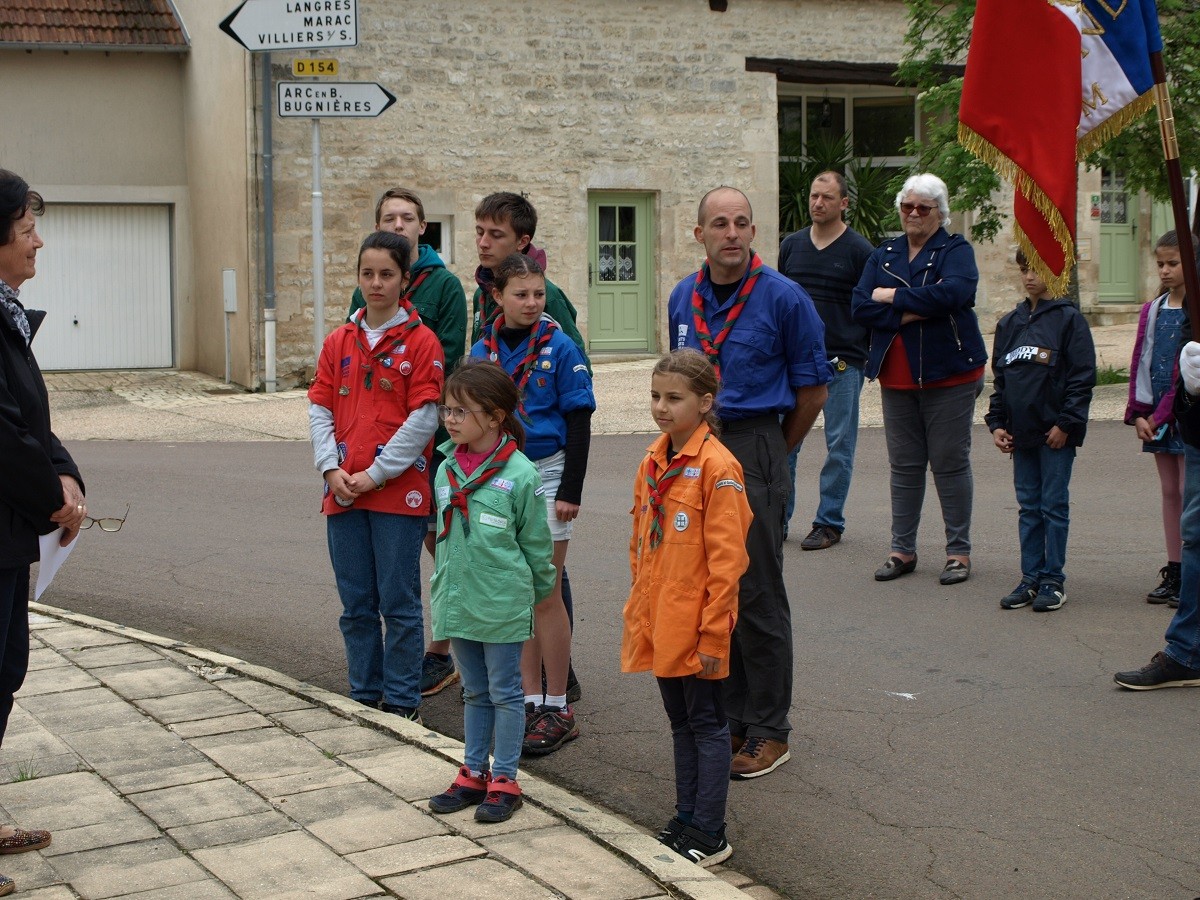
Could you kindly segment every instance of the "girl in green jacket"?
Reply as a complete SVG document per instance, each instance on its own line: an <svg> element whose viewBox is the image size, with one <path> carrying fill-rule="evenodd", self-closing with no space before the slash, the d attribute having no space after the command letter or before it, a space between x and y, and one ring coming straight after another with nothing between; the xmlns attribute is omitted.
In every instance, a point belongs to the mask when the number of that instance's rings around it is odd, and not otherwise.
<svg viewBox="0 0 1200 900"><path fill-rule="evenodd" d="M472 360L463 362L448 378L439 414L451 438L440 448L446 458L435 481L435 500L440 526L435 545L435 568L432 580L431 613L434 640L449 639L464 684L464 763L451 787L428 801L434 813L450 813L477 804L476 822L505 822L522 803L516 776L526 722L520 667L523 644L532 634L533 605L553 593L556 574L552 561L553 551L539 471L521 451L525 432L517 412L519 393L506 372L493 362ZM488 750L493 747L490 772Z"/></svg>

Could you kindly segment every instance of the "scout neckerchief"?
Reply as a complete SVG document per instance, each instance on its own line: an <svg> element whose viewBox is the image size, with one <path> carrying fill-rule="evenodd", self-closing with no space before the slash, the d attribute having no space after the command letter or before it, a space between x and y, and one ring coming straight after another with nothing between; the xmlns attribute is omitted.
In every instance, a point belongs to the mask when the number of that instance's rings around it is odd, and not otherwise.
<svg viewBox="0 0 1200 900"><path fill-rule="evenodd" d="M458 509L462 518L464 536L469 537L469 521L468 496L481 486L487 483L502 470L517 448L516 443L509 435L505 434L491 461L483 465L464 483L460 486L454 467L448 464L445 469L452 493L443 514L443 528L436 538L436 542L442 542L449 534L454 509Z"/></svg>
<svg viewBox="0 0 1200 900"><path fill-rule="evenodd" d="M709 358L719 380L720 376L719 354L723 344L743 310L746 301L754 287L763 267L762 259L755 252L751 258L749 271L744 283L727 315L724 325L714 341L711 335L704 312L704 301L698 290L709 270L709 264L707 258L697 274L692 295L692 307L695 332L703 351Z"/></svg>
<svg viewBox="0 0 1200 900"><path fill-rule="evenodd" d="M527 385L540 357L542 348L548 345L557 326L552 320L542 318L531 328L524 357L510 376L518 390L520 398L518 412L523 420L529 421L525 408L525 393ZM505 325L503 314L498 314L485 334L484 339L485 350L492 361L499 362L499 332Z"/></svg>
<svg viewBox="0 0 1200 900"><path fill-rule="evenodd" d="M402 306L406 301L411 303L411 299L418 288L428 276L431 270L425 269L411 281L409 285L402 294L401 299Z"/></svg>
<svg viewBox="0 0 1200 900"><path fill-rule="evenodd" d="M375 363L393 354L404 344L406 333L422 324L420 316L406 296L401 296L398 307L408 314L407 320L399 326L402 330L399 334L389 339L381 339L373 352L362 340L362 332L365 327L365 309L355 325L355 337L358 348L367 361L360 363L364 371L364 389L371 390L373 386ZM380 382L384 390L392 390L392 384L388 378L381 378Z"/></svg>
<svg viewBox="0 0 1200 900"><path fill-rule="evenodd" d="M691 457L677 454L672 461L668 463L669 468L659 478L657 464L652 455L649 459L646 481L649 491L649 505L653 515L650 539L650 550L656 549L663 539L663 507L666 495L674 481L684 470ZM706 434L703 440L707 442L709 435Z"/></svg>

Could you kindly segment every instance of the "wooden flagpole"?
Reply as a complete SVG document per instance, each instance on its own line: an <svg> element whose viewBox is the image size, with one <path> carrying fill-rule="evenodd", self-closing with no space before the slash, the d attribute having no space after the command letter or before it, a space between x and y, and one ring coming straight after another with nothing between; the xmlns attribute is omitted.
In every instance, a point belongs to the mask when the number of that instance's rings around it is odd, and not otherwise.
<svg viewBox="0 0 1200 900"><path fill-rule="evenodd" d="M1173 210L1176 232L1179 237L1179 245L1185 284L1185 305L1194 335L1200 334L1200 279L1197 273L1196 256L1190 238L1191 232L1187 212L1187 199L1185 195L1173 112L1169 95L1165 68L1161 52L1153 52L1150 58L1152 72L1155 82L1154 90Z"/></svg>

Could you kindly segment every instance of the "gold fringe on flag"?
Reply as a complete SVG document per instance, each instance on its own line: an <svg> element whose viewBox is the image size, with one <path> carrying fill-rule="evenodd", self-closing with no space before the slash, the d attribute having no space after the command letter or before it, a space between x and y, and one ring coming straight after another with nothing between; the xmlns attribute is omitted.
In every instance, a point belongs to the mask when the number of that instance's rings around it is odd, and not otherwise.
<svg viewBox="0 0 1200 900"><path fill-rule="evenodd" d="M1054 273L1045 262L1022 229L1015 228L1017 239L1031 266L1042 279L1055 297L1066 294L1070 279L1070 272L1075 262L1075 248L1071 233L1060 211L1027 172L985 138L960 121L958 125L958 139L964 148L993 168L1031 203L1046 220L1063 253L1064 267L1061 273Z"/></svg>
<svg viewBox="0 0 1200 900"><path fill-rule="evenodd" d="M1090 131L1079 140L1077 146L1077 161L1082 162L1086 157L1120 133L1137 119L1151 110L1154 106L1154 92L1152 88L1107 118L1104 122Z"/></svg>

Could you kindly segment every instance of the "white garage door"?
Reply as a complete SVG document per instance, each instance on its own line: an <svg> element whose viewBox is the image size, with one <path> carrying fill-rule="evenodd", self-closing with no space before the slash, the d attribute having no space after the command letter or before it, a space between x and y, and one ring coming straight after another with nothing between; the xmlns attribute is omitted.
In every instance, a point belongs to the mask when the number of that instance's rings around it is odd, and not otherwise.
<svg viewBox="0 0 1200 900"><path fill-rule="evenodd" d="M22 287L21 298L25 306L48 311L33 346L43 370L70 370L168 367L173 366L170 207L165 205L84 205L49 203L37 226L46 246L38 252L37 275Z"/></svg>

